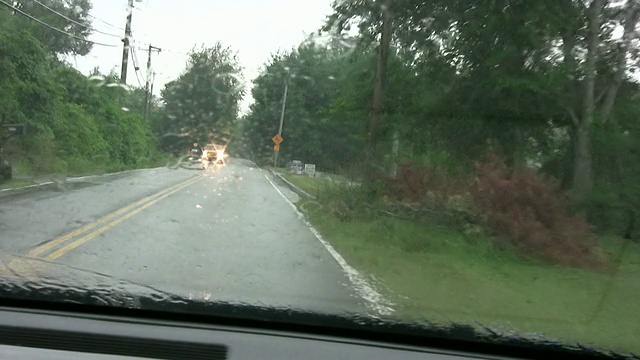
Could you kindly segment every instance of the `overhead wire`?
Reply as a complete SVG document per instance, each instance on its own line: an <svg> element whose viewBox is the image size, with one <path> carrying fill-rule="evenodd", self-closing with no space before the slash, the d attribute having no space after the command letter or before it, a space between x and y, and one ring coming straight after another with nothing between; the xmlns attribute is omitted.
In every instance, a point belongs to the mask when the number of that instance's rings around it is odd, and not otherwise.
<svg viewBox="0 0 640 360"><path fill-rule="evenodd" d="M4 0L0 0L0 4L4 5L16 12L50 29L75 39L81 41L94 45L109 47L118 47L121 45L110 44L89 40L70 33L54 26L31 15ZM100 31L98 31L90 26L76 21L54 10L37 0L33 1L50 11L76 24L100 33L116 37L121 37L118 35L112 34ZM138 65L139 61L134 46L132 53L133 64L136 69L135 73L138 83L142 88L142 82L139 73L141 72ZM190 54L162 47L162 50L166 52L172 53L184 56L190 56ZM117 27L89 14L90 17L106 24L114 28L122 30L123 29ZM149 45L149 43L140 43L145 45Z"/></svg>
<svg viewBox="0 0 640 360"><path fill-rule="evenodd" d="M114 25L107 22L101 19L90 14L88 14L88 16L105 24L106 25L118 30L123 31L125 31L125 29Z"/></svg>
<svg viewBox="0 0 640 360"><path fill-rule="evenodd" d="M171 49L167 49L163 48L163 51L165 51L176 54L186 56L190 56L190 54L177 51Z"/></svg>
<svg viewBox="0 0 640 360"><path fill-rule="evenodd" d="M142 84L140 78L139 72L141 72L139 66L139 62L137 54L135 47L132 47L132 49L131 54L135 72L136 78L140 87L142 87Z"/></svg>
<svg viewBox="0 0 640 360"><path fill-rule="evenodd" d="M37 0L33 0L35 3L55 14L73 23L81 26L85 28L101 34L118 38L121 38L121 35L118 35L105 32L96 29L89 25L81 23L75 20L70 18L63 14L53 9L48 6Z"/></svg>
<svg viewBox="0 0 640 360"><path fill-rule="evenodd" d="M135 51L132 51L131 54L134 67L134 72L138 83L141 88L142 86L142 85L139 74L139 69L137 60L137 56L135 56Z"/></svg>
<svg viewBox="0 0 640 360"><path fill-rule="evenodd" d="M40 24L58 32L66 35L75 39L96 45L110 47L118 47L119 45L108 44L94 41L88 40L65 31L36 18L31 15L12 5L8 3L3 0L0 0L0 4L4 5L12 9L16 12Z"/></svg>
<svg viewBox="0 0 640 360"><path fill-rule="evenodd" d="M190 54L174 50L160 46L159 46L162 50L162 52L167 52L179 55L186 56L190 56ZM140 42L139 45L143 45L148 46L152 44L148 42L147 42ZM140 50L145 50L147 49L140 48Z"/></svg>

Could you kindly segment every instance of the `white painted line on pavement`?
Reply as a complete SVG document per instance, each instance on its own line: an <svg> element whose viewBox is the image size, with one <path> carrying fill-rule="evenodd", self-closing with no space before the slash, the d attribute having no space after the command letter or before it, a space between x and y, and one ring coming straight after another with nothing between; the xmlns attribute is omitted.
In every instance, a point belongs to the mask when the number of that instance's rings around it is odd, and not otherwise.
<svg viewBox="0 0 640 360"><path fill-rule="evenodd" d="M271 180L265 173L265 178L280 195L292 208L298 215L318 240L339 264L349 279L358 295L365 300L370 308L381 315L391 315L395 310L389 305L393 305L371 286L361 274L355 269L349 265L346 261L322 236L308 221L304 215L298 209L294 203L289 200Z"/></svg>
<svg viewBox="0 0 640 360"><path fill-rule="evenodd" d="M79 182L85 180L94 178L107 177L118 175L121 175L133 172L139 172L151 170L157 170L165 167L157 167L155 168L146 168L126 170L125 171L109 173L97 175L90 175L78 177L71 177L67 178L60 183L75 182ZM45 182L39 183L20 187L0 189L0 193L7 193L17 191L25 190L38 187L55 184L55 181L47 181Z"/></svg>
<svg viewBox="0 0 640 360"><path fill-rule="evenodd" d="M294 192L299 192L308 197L315 200L317 198L316 197L310 194L294 184L286 179L283 175L278 173L273 170L271 170L272 174L277 177L284 182L291 188L292 188L296 191Z"/></svg>

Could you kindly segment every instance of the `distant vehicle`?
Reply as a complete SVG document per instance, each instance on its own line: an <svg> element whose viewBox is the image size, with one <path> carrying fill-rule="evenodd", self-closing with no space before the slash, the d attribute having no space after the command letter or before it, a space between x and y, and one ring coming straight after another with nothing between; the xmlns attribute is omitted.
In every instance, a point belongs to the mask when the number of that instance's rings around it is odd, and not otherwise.
<svg viewBox="0 0 640 360"><path fill-rule="evenodd" d="M225 164L226 153L225 152L225 147L221 145L213 144L206 144L203 150L202 157L203 160L207 160L208 162L218 164L218 163Z"/></svg>
<svg viewBox="0 0 640 360"><path fill-rule="evenodd" d="M196 162L201 160L203 151L198 147L194 147L190 152L187 158L192 161L196 161Z"/></svg>

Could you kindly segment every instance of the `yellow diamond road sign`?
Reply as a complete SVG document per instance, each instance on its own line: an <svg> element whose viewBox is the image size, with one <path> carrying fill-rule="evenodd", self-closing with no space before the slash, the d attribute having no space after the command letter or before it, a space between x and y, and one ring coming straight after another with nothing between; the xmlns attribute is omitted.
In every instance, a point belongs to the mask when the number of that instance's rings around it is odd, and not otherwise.
<svg viewBox="0 0 640 360"><path fill-rule="evenodd" d="M282 136L280 134L277 134L273 137L272 138L273 142L277 145L279 145L283 140Z"/></svg>

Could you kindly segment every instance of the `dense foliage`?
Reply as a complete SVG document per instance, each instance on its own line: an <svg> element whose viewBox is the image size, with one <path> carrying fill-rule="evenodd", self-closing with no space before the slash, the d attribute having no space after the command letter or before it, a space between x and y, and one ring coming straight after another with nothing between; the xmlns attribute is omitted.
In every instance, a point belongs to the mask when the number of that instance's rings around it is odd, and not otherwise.
<svg viewBox="0 0 640 360"><path fill-rule="evenodd" d="M145 89L124 89L115 74L82 75L58 58L64 54L85 54L90 51L88 14L92 4L86 0L53 0L45 2L59 15L33 2L16 2L17 7L73 35L55 33L3 6L0 10L0 123L27 123L27 136L2 141L3 156L29 164L36 172L83 171L96 166L115 168L143 166L158 156L158 150L182 154L194 143L227 143L232 154L252 159L261 164L273 164L273 136L278 132L280 116L284 114L279 166L295 160L316 164L321 171L343 174L366 185L367 195L413 203L431 203L435 195L445 205L454 196L470 197L472 180L481 173L501 192L508 182L516 188L547 194L528 207L553 207L558 219L541 221L539 236L560 237L579 248L578 239L591 239L590 228L579 219L586 218L594 230L637 240L640 199L638 153L640 142L638 83L634 76L638 54L637 24L640 8L634 1L572 0L531 2L500 0L485 2L404 0L400 1L366 0L336 1L326 26L295 48L272 55L250 89L254 101L248 114L239 117L239 103L246 93L237 54L220 44L191 50L181 75L162 89L161 99L153 98L148 117L144 118ZM527 226L519 221L497 224L500 197L475 195L475 211L483 212L488 227L512 240ZM488 153L499 155L509 170L528 168L522 177L509 177L488 165L472 167ZM562 235L552 225L561 220L573 222L576 233ZM447 186L432 176L436 173L457 181Z"/></svg>
<svg viewBox="0 0 640 360"><path fill-rule="evenodd" d="M51 31L3 6L0 10L0 97L0 124L26 124L26 135L2 138L3 156L10 160L24 172L31 172L35 174L60 173L81 173L100 170L104 171L150 165L160 157L156 149L156 142L149 126L138 111L130 111L126 106L135 96L135 91L120 85L117 77L112 74L100 74L96 69L90 78L82 74L66 63L58 59L58 54L71 52L81 54L89 52L90 42L77 40L68 42L68 37L44 36ZM91 5L86 1L80 1L76 5L53 1L50 5L57 6L72 19L84 20ZM52 15L50 11L43 17L62 28L68 28ZM26 12L32 4L25 3L19 8ZM89 34L78 30L78 36ZM32 14L38 13L34 7Z"/></svg>
<svg viewBox="0 0 640 360"><path fill-rule="evenodd" d="M47 175L53 173L77 174L100 171L109 171L162 164L167 152L177 155L187 152L194 141L203 144L209 142L228 143L236 130L239 103L244 93L237 57L229 48L225 48L219 43L212 47L195 48L189 53L183 73L164 87L161 98L151 97L146 115L147 89L124 85L113 70L107 75L96 69L86 77L60 58L65 54L84 55L90 52L92 46L102 46L86 40L92 30L89 14L91 3L87 0L50 0L41 2L22 1L14 2L15 10L5 5L0 6L0 124L26 124L26 135L11 136L2 128L0 143L3 165L9 159L18 175Z"/></svg>
<svg viewBox="0 0 640 360"><path fill-rule="evenodd" d="M212 47L195 48L189 55L184 72L175 80L167 84L162 91L163 111L153 122L154 130L162 140L161 145L163 149L177 153L190 147L192 143L205 144L211 142L225 145L229 144L237 127L237 120L239 108L239 103L244 94L243 81L241 75L241 69L236 54L219 42Z"/></svg>
<svg viewBox="0 0 640 360"><path fill-rule="evenodd" d="M585 216L597 232L639 239L637 224L640 199L638 156L639 136L638 84L635 75L638 51L637 26L640 8L634 1L581 0L545 1L416 1L349 0L337 1L325 27L298 47L272 57L254 83L252 110L242 121L247 148L245 154L266 165L273 162L272 136L277 133L285 83L289 82L279 159L315 163L323 171L356 174L363 163L380 170L378 180L394 173L398 162L420 167L440 167L460 178L474 175L473 163L494 152L511 168L529 168L526 177L511 179L516 185L531 178L549 177L561 185L558 189L541 180L534 185L559 202L552 205ZM589 229L573 220L575 233L563 236L575 245L583 238L590 238ZM563 219L574 219L564 210L547 210ZM495 204L476 204L496 217ZM548 223L537 236L556 236ZM525 228L509 229L502 232L513 234ZM433 194L434 188L424 190L423 195ZM561 192L571 195L563 202Z"/></svg>

